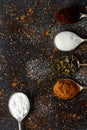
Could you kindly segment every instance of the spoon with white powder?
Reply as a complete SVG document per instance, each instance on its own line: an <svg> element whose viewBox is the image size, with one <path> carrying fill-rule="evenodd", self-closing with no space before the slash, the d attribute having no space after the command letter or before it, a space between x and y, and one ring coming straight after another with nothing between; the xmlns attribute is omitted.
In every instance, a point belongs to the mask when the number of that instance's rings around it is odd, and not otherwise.
<svg viewBox="0 0 87 130"><path fill-rule="evenodd" d="M22 130L21 126L21 122L27 115L30 109L30 102L28 98L25 94L20 92L17 92L13 94L10 98L8 104L9 110L11 114L18 122L18 124L19 130Z"/></svg>
<svg viewBox="0 0 87 130"><path fill-rule="evenodd" d="M55 36L54 42L56 47L60 50L63 51L69 51L73 50L82 43L82 42L87 41L87 39L83 39L74 33L69 31L65 31L61 32Z"/></svg>

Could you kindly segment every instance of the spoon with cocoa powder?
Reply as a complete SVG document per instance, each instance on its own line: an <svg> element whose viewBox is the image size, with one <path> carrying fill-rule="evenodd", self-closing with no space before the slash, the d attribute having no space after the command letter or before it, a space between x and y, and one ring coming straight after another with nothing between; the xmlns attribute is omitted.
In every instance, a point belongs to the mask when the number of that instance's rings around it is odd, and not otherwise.
<svg viewBox="0 0 87 130"><path fill-rule="evenodd" d="M53 90L54 94L60 98L61 99L71 99L76 96L79 92L85 89L87 89L87 87L84 87L80 85L73 80L69 79L62 79L58 80L56 84L53 86Z"/></svg>
<svg viewBox="0 0 87 130"><path fill-rule="evenodd" d="M67 24L72 24L77 22L81 19L85 17L87 17L87 14L82 13L77 9L79 8L73 7L64 7L66 8L62 8L54 12L54 20L57 22L61 22Z"/></svg>

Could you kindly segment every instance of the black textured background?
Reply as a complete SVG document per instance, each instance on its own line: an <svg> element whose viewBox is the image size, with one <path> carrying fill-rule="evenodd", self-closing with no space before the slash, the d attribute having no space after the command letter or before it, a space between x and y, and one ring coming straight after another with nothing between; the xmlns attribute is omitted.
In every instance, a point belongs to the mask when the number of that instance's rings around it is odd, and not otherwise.
<svg viewBox="0 0 87 130"><path fill-rule="evenodd" d="M70 52L62 52L56 49L53 42L54 36L58 33L64 30L72 31L74 32L83 38L87 38L87 18L82 19L78 23L71 25L67 25L55 22L53 17L54 15L54 11L59 9L59 8L72 5L77 7L81 12L87 13L87 0L0 0L0 130L18 130L17 122L10 114L8 110L8 100L12 93L20 91L23 92L29 97L31 105L31 109L29 114L22 123L23 130L87 130L87 91L85 90L80 93L74 98L68 101L61 100L54 96L52 89L55 83L60 77L57 76L57 73L54 68L54 61L58 58L65 55L69 55L73 54L77 56L81 63L87 63L87 42L82 43L81 45L74 50ZM83 86L87 86L87 67L81 67L74 75L70 77Z"/></svg>

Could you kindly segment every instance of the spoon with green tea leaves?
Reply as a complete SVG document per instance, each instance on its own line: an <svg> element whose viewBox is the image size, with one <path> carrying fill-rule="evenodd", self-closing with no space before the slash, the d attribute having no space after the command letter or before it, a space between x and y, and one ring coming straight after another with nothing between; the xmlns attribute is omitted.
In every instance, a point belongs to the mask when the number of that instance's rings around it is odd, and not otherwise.
<svg viewBox="0 0 87 130"><path fill-rule="evenodd" d="M68 56L64 56L56 60L54 64L54 68L55 68L58 74L58 76L64 75L69 76L76 72L81 66L87 66L87 64L80 64L80 63L76 56L72 55Z"/></svg>
<svg viewBox="0 0 87 130"><path fill-rule="evenodd" d="M69 31L64 31L59 33L55 36L54 41L54 43L57 48L58 49L62 51L72 51L73 50L82 43L82 42L87 41L87 39L83 39L74 33Z"/></svg>
<svg viewBox="0 0 87 130"><path fill-rule="evenodd" d="M55 95L56 96L60 98L61 99L71 99L75 97L79 92L85 89L87 89L87 87L84 87L80 85L73 80L69 79L60 79L54 84L53 89L53 91Z"/></svg>
<svg viewBox="0 0 87 130"><path fill-rule="evenodd" d="M78 8L74 7L66 7L62 8L54 12L54 20L57 22L59 22L67 24L73 24L77 22L81 19L85 17L87 17L87 14L81 13Z"/></svg>

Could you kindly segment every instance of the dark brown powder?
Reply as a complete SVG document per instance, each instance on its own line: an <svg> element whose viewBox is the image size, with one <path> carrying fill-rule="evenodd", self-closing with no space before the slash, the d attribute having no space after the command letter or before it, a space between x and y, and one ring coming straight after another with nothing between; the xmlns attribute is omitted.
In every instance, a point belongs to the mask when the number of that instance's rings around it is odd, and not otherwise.
<svg viewBox="0 0 87 130"><path fill-rule="evenodd" d="M73 7L66 7L64 8L63 8L54 12L54 17L55 21L60 22L67 24L72 24L78 21L80 16L80 13L77 8Z"/></svg>

